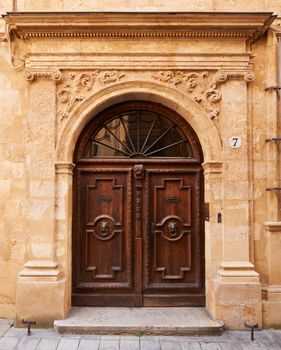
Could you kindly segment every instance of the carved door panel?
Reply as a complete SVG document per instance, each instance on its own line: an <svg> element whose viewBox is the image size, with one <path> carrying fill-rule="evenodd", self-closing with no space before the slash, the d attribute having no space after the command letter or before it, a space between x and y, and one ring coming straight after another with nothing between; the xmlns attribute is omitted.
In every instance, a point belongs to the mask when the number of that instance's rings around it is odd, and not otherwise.
<svg viewBox="0 0 281 350"><path fill-rule="evenodd" d="M147 226L144 239L144 276L143 299L144 305L165 305L169 306L184 305L204 305L203 274L203 268L204 254L201 239L201 218L202 212L200 206L201 201L200 180L201 175L199 170L171 170L167 169L147 169L146 174L146 184L145 189L147 196L146 204L147 220Z"/></svg>
<svg viewBox="0 0 281 350"><path fill-rule="evenodd" d="M108 169L109 165L104 165L102 170L97 166L93 168L81 167L76 170L76 204L74 208L76 219L76 234L73 243L74 272L72 305L111 306L192 306L204 306L204 251L202 234L201 168L195 166L188 169L175 168L166 163L143 164L122 164Z"/></svg>
<svg viewBox="0 0 281 350"><path fill-rule="evenodd" d="M74 253L75 267L73 305L134 305L134 293L132 263L131 202L131 169L108 169L102 170L78 169L76 174L77 184L76 214L77 220L76 236L73 249Z"/></svg>

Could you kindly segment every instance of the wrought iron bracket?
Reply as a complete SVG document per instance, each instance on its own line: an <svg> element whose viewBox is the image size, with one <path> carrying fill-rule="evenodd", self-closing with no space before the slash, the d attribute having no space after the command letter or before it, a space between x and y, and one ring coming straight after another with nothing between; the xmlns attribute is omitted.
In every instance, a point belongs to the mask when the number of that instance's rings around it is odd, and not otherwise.
<svg viewBox="0 0 281 350"><path fill-rule="evenodd" d="M268 187L270 188L266 188L266 191L281 191L281 187Z"/></svg>
<svg viewBox="0 0 281 350"><path fill-rule="evenodd" d="M36 321L32 321L24 320L23 318L22 323L23 324L27 324L28 326L27 331L27 335L30 336L32 334L31 329L31 325L36 325Z"/></svg>
<svg viewBox="0 0 281 350"><path fill-rule="evenodd" d="M266 87L265 90L266 91L274 91L281 90L281 86L268 86L270 87Z"/></svg>
<svg viewBox="0 0 281 350"><path fill-rule="evenodd" d="M271 138L266 138L265 141L268 142L281 142L281 137L275 137Z"/></svg>

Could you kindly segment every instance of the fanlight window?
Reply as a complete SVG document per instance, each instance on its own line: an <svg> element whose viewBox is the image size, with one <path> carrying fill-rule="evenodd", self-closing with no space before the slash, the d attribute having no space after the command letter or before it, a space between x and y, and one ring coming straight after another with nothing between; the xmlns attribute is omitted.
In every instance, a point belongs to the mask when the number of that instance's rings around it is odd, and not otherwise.
<svg viewBox="0 0 281 350"><path fill-rule="evenodd" d="M85 149L84 158L100 157L142 158L151 157L173 157L194 158L191 145L184 134L174 122L157 113L144 110L139 110L135 111L131 111L118 115L113 118L92 134Z"/></svg>

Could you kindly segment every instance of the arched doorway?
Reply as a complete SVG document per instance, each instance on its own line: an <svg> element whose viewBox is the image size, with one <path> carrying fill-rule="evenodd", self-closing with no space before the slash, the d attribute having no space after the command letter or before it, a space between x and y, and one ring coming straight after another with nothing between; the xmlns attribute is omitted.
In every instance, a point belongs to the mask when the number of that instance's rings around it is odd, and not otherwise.
<svg viewBox="0 0 281 350"><path fill-rule="evenodd" d="M76 165L74 176L73 253L73 274L72 305L103 306L201 306L205 305L204 272L203 186L201 164L203 160L201 148L196 135L187 122L175 112L160 104L141 101L121 103L111 107L100 113L85 127L78 140L75 152L74 161Z"/></svg>

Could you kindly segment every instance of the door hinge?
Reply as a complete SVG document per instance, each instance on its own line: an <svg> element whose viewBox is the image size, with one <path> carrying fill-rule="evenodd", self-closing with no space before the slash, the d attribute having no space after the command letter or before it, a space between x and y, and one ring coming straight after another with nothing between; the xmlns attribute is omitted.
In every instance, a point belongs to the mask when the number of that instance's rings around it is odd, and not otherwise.
<svg viewBox="0 0 281 350"><path fill-rule="evenodd" d="M205 202L204 205L204 211L205 221L209 221L210 219L209 203L210 202Z"/></svg>

